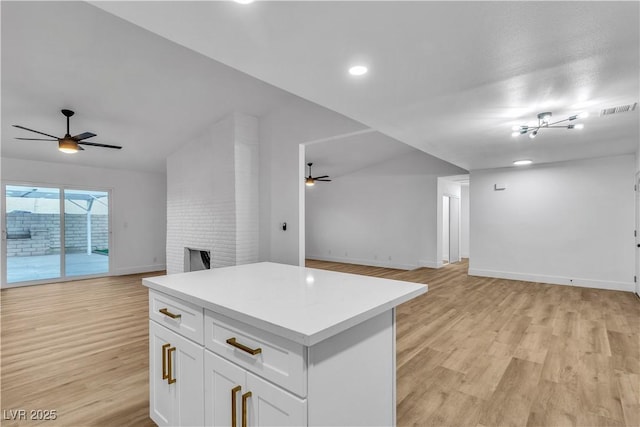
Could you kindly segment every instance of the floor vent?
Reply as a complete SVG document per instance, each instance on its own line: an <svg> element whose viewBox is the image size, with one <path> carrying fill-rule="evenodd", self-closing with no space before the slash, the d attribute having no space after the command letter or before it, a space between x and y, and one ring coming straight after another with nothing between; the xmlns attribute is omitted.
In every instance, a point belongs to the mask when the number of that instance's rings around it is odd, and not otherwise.
<svg viewBox="0 0 640 427"><path fill-rule="evenodd" d="M609 108L601 110L600 115L601 116L605 116L620 113L626 112L633 111L637 108L638 103L637 102L633 104L624 105L616 107Z"/></svg>

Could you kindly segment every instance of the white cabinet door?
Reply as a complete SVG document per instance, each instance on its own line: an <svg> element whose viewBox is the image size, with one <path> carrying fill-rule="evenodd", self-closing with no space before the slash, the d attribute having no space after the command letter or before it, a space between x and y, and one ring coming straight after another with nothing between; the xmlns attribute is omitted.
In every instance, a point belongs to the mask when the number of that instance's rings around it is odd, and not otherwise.
<svg viewBox="0 0 640 427"><path fill-rule="evenodd" d="M268 426L300 426L307 425L306 400L298 398L279 387L248 372L244 369L209 351L205 351L205 425L218 427L223 426L240 427L245 425L249 427ZM232 418L235 412L235 420Z"/></svg>
<svg viewBox="0 0 640 427"><path fill-rule="evenodd" d="M299 398L268 382L250 373L246 373L247 381L246 379L247 390L251 392L251 397L247 400L248 406L248 411L247 415L248 423L247 425L252 427L267 426L302 426L307 425L307 401Z"/></svg>
<svg viewBox="0 0 640 427"><path fill-rule="evenodd" d="M160 426L168 425L177 426L200 426L204 424L204 408L203 395L204 391L203 370L203 362L204 348L150 320L150 416Z"/></svg>
<svg viewBox="0 0 640 427"><path fill-rule="evenodd" d="M205 425L210 426L224 426L241 427L241 397L245 390L246 371L230 362L216 355L209 351L205 351L204 371L205 421Z"/></svg>
<svg viewBox="0 0 640 427"><path fill-rule="evenodd" d="M168 348L164 344L171 343L172 333L165 328L161 327L150 321L149 341L150 363L149 379L150 387L150 416L154 422L160 426L168 426L174 424L175 400L175 387L170 387L165 377L167 373L166 357Z"/></svg>

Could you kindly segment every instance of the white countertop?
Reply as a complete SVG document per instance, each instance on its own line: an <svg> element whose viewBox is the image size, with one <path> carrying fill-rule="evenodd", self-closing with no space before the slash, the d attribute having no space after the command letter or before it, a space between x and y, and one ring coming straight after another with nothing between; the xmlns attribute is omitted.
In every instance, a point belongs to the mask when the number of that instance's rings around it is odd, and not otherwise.
<svg viewBox="0 0 640 427"><path fill-rule="evenodd" d="M179 298L299 343L310 346L388 310L427 291L427 285L274 263L265 262L147 278L143 279L143 284L150 288Z"/></svg>

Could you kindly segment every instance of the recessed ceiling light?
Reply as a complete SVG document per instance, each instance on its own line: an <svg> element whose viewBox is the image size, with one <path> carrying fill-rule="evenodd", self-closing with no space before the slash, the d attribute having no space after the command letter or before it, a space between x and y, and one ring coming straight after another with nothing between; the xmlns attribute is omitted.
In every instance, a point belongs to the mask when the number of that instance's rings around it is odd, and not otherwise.
<svg viewBox="0 0 640 427"><path fill-rule="evenodd" d="M349 73L354 76L360 76L365 74L368 72L368 68L365 66L361 65L357 65L350 68L349 69Z"/></svg>
<svg viewBox="0 0 640 427"><path fill-rule="evenodd" d="M524 159L526 160L518 160L513 162L514 165L519 166L529 165L532 164L532 160Z"/></svg>
<svg viewBox="0 0 640 427"><path fill-rule="evenodd" d="M254 2L254 0L234 0L236 3L243 4L243 5L250 4Z"/></svg>

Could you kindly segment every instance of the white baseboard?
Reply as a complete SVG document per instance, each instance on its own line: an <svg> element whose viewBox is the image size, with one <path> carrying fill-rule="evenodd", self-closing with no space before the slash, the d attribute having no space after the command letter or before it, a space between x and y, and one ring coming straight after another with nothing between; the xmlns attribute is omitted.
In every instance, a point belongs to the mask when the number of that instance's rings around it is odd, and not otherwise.
<svg viewBox="0 0 640 427"><path fill-rule="evenodd" d="M115 269L112 275L116 276L142 273L162 271L166 270L166 264L157 264L153 265L141 266L130 267Z"/></svg>
<svg viewBox="0 0 640 427"><path fill-rule="evenodd" d="M581 278L572 278L560 276L553 276L534 274L499 271L481 269L469 268L468 275L473 276L488 277L533 282L560 285L611 290L634 292L635 286L634 282L627 282L596 280Z"/></svg>
<svg viewBox="0 0 640 427"><path fill-rule="evenodd" d="M418 267L418 265L405 264L401 263L395 263L391 261L384 262L379 260L362 259L356 258L339 257L323 256L310 254L306 254L307 259L323 261L346 263L351 264L390 268L405 270L412 270Z"/></svg>
<svg viewBox="0 0 640 427"><path fill-rule="evenodd" d="M419 267L433 268L437 269L443 267L443 262L441 261L437 262L424 260L420 260L418 261Z"/></svg>

